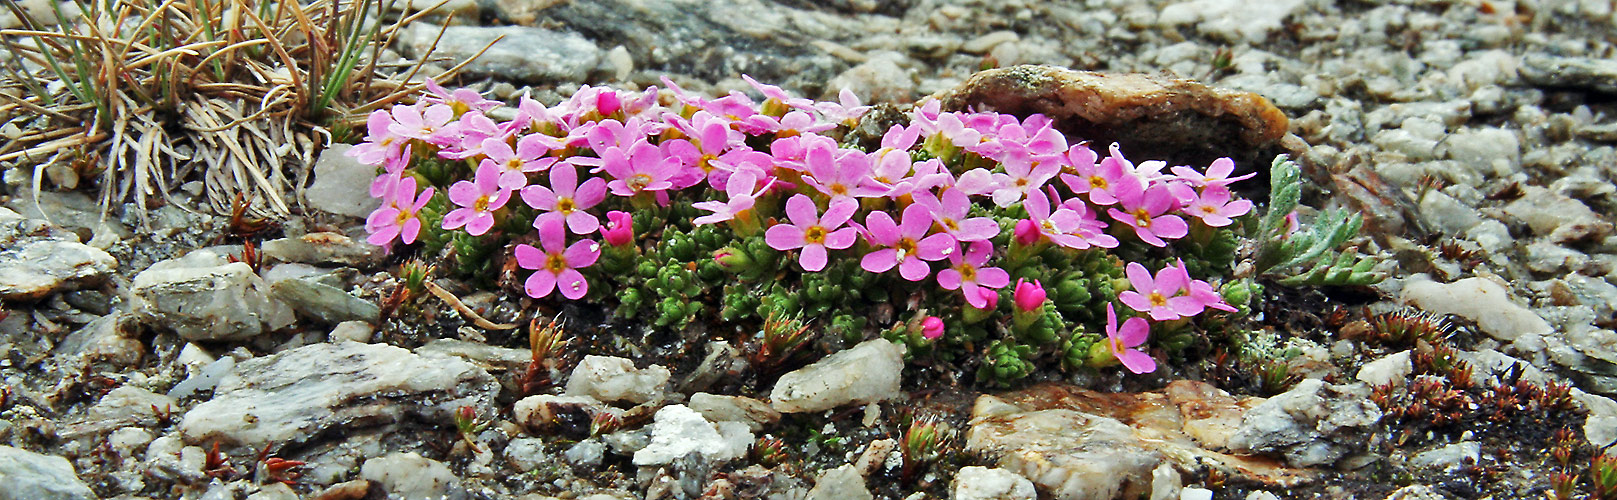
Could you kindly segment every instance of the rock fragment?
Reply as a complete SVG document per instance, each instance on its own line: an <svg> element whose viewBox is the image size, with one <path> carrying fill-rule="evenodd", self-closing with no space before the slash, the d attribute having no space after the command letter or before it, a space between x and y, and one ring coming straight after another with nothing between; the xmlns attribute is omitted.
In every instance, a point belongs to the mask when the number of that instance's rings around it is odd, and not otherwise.
<svg viewBox="0 0 1617 500"><path fill-rule="evenodd" d="M61 291L72 290L101 283L117 265L117 260L105 251L81 243L75 234L55 227L43 220L27 219L8 209L0 208L0 299L11 301L33 301Z"/></svg>
<svg viewBox="0 0 1617 500"><path fill-rule="evenodd" d="M708 462L722 462L743 456L753 441L753 436L745 424L737 422L709 422L698 413L683 405L670 405L658 410L651 426L651 442L645 447L633 454L633 463L643 466L668 464L691 453L699 453Z"/></svg>
<svg viewBox="0 0 1617 500"><path fill-rule="evenodd" d="M1403 288L1401 300L1429 312L1441 314L1454 314L1476 322L1483 332L1502 341L1511 341L1524 334L1549 335L1553 330L1551 325L1531 310L1513 301L1507 289L1485 278L1473 277L1446 284L1442 284L1427 280L1419 280L1408 283Z"/></svg>
<svg viewBox="0 0 1617 500"><path fill-rule="evenodd" d="M961 469L955 477L952 490L954 500L1035 500L1037 493L1033 483L1026 478L1004 469L976 466L969 466Z"/></svg>
<svg viewBox="0 0 1617 500"><path fill-rule="evenodd" d="M1088 140L1102 148L1115 141L1132 157L1210 159L1232 155L1231 150L1262 150L1274 147L1287 132L1289 123L1284 113L1262 97L1252 93L1211 87L1191 80L1165 78L1140 74L1113 74L1077 71L1057 67L1025 65L979 72L956 88L935 94L947 112L970 108L1025 116L1037 112L1054 119L1056 127L1075 139Z"/></svg>
<svg viewBox="0 0 1617 500"><path fill-rule="evenodd" d="M1382 417L1380 409L1368 399L1370 388L1364 384L1344 385L1327 384L1317 379L1307 379L1286 392L1271 398L1246 413L1239 429L1229 440L1229 448L1237 451L1281 454L1292 467L1307 467L1331 464L1366 445L1364 437Z"/></svg>
<svg viewBox="0 0 1617 500"><path fill-rule="evenodd" d="M865 403L883 401L895 398L902 394L899 387L905 347L880 338L863 342L852 348L838 352L808 366L781 376L770 395L772 406L782 413L795 413L821 411L852 403Z"/></svg>
<svg viewBox="0 0 1617 500"><path fill-rule="evenodd" d="M136 310L143 322L156 327L172 330L185 340L242 340L289 326L293 321L291 308L268 297L268 287L247 264L238 262L209 267L152 267L136 275L132 285L137 299Z"/></svg>
<svg viewBox="0 0 1617 500"><path fill-rule="evenodd" d="M603 402L626 400L637 404L649 401L663 393L670 374L668 369L659 365L651 365L644 369L636 369L632 361L624 358L588 355L577 365L567 383L565 394L572 396L588 396Z"/></svg>
<svg viewBox="0 0 1617 500"><path fill-rule="evenodd" d="M458 485L458 479L450 468L441 462L423 457L415 453L394 453L366 460L360 470L360 477L378 483L388 494L390 498L398 498L402 500L427 500L445 498L452 487Z"/></svg>
<svg viewBox="0 0 1617 500"><path fill-rule="evenodd" d="M347 342L315 344L237 363L233 372L220 381L212 399L189 410L181 421L181 429L188 442L199 443L214 439L259 449L267 444L301 443L332 428L365 426L398 421L410 415L451 425L453 411L460 406L471 406L488 415L499 384L486 371L459 359L436 356L419 356L396 346Z"/></svg>
<svg viewBox="0 0 1617 500"><path fill-rule="evenodd" d="M440 28L429 23L415 23L405 29L400 38L410 54L418 58L430 48L434 55L458 61L469 59L492 42L493 46L466 66L464 73L497 77L514 81L537 83L577 82L585 80L589 73L599 65L602 52L593 42L575 33L555 31L543 28L514 26L491 27L477 26L450 26L439 36Z"/></svg>
<svg viewBox="0 0 1617 500"><path fill-rule="evenodd" d="M78 476L70 462L63 457L41 454L14 447L0 445L0 478L4 478L5 486L0 489L0 500L93 500L98 497Z"/></svg>

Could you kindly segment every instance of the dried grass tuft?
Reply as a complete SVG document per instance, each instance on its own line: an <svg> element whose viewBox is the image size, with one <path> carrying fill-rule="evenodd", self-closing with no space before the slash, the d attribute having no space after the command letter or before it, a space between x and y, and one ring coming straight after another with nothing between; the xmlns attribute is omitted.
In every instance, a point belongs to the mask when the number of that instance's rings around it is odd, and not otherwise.
<svg viewBox="0 0 1617 500"><path fill-rule="evenodd" d="M47 166L67 166L74 178L99 179L103 208L130 201L143 208L174 201L170 193L180 182L202 180L211 212L228 215L238 194L249 200L249 212L256 217L285 218L293 212L295 187L304 185L320 148L363 122L365 113L397 102L421 89L417 74L428 57L408 67L378 67L377 57L404 25L430 10L389 23L378 22L390 9L378 0L318 0L305 4L295 0L75 0L76 12L57 8L53 26L31 20L17 0L0 0L25 26L0 31L0 125L0 167L32 168L36 197ZM434 78L449 78L462 64Z"/></svg>

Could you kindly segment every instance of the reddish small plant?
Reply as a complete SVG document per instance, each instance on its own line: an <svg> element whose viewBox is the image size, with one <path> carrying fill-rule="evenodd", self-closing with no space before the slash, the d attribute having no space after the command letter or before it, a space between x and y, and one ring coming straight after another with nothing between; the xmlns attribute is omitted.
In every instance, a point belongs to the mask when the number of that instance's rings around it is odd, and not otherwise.
<svg viewBox="0 0 1617 500"><path fill-rule="evenodd" d="M220 445L216 440L205 456L203 471L206 477L218 479L228 480L234 477L237 473L236 469L229 463L229 457L220 451Z"/></svg>
<svg viewBox="0 0 1617 500"><path fill-rule="evenodd" d="M293 460L287 460L276 457L270 457L262 460L263 480L282 483L290 485L296 483L297 479L301 477L301 473L294 470L296 468L305 465L305 462Z"/></svg>
<svg viewBox="0 0 1617 500"><path fill-rule="evenodd" d="M559 324L553 319L546 321L536 316L529 324L530 362L522 374L517 380L518 387L524 395L533 394L553 385L557 376L568 366L568 349L571 339L567 337Z"/></svg>

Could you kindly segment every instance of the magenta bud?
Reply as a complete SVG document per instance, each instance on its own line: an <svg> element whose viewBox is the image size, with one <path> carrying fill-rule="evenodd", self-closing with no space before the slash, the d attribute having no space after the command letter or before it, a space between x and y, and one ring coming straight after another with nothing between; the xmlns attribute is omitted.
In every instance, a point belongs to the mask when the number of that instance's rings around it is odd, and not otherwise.
<svg viewBox="0 0 1617 500"><path fill-rule="evenodd" d="M608 89L604 89L596 96L596 107L599 113L604 116L612 114L622 108L622 102L617 92Z"/></svg>
<svg viewBox="0 0 1617 500"><path fill-rule="evenodd" d="M1019 279L1013 293L1013 297L1016 307L1020 310L1026 312L1031 312L1036 310L1041 307L1047 298L1047 294L1039 280L1028 282L1023 279Z"/></svg>
<svg viewBox="0 0 1617 500"><path fill-rule="evenodd" d="M928 316L921 321L921 331L922 337L928 340L935 340L943 335L945 327L943 320L935 316Z"/></svg>
<svg viewBox="0 0 1617 500"><path fill-rule="evenodd" d="M1018 243L1025 246L1032 245L1038 242L1041 235L1035 222L1028 219L1019 220L1013 232L1014 240Z"/></svg>
<svg viewBox="0 0 1617 500"><path fill-rule="evenodd" d="M604 240L611 246L622 246L630 244L634 240L632 218L631 214L620 211L611 211L606 214L608 222L600 228Z"/></svg>

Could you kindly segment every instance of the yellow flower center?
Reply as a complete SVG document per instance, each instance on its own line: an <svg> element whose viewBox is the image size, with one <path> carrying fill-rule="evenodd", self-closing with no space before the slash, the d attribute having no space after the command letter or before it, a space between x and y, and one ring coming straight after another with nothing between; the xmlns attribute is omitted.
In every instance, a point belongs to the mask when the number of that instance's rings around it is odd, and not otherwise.
<svg viewBox="0 0 1617 500"><path fill-rule="evenodd" d="M548 254L544 268L545 269L553 273L558 274L568 268L567 262L565 256L561 253Z"/></svg>
<svg viewBox="0 0 1617 500"><path fill-rule="evenodd" d="M1150 227L1152 222L1151 214L1144 208L1140 208L1135 210L1133 214L1136 220L1136 225L1140 227Z"/></svg>
<svg viewBox="0 0 1617 500"><path fill-rule="evenodd" d="M967 265L958 266L957 269L961 276L962 281L976 281L977 270L975 266Z"/></svg>
<svg viewBox="0 0 1617 500"><path fill-rule="evenodd" d="M960 229L958 224L955 220L951 219L944 219L943 224L949 231L957 231Z"/></svg>
<svg viewBox="0 0 1617 500"><path fill-rule="evenodd" d="M481 212L488 211L491 200L488 195L483 195L476 199L472 208L476 211Z"/></svg>
<svg viewBox="0 0 1617 500"><path fill-rule="evenodd" d="M1167 305L1168 299L1158 292L1154 291L1148 295L1148 302L1154 307L1161 307Z"/></svg>
<svg viewBox="0 0 1617 500"><path fill-rule="evenodd" d="M811 226L805 230L804 237L805 241L810 244L823 244L827 235L826 231L822 226L814 225L816 226Z"/></svg>
<svg viewBox="0 0 1617 500"><path fill-rule="evenodd" d="M651 183L652 179L649 175L642 173L640 174L636 174L627 180L626 183L629 188L634 191L639 191L643 189Z"/></svg>
<svg viewBox="0 0 1617 500"><path fill-rule="evenodd" d="M1109 185L1106 179L1098 175L1094 175L1089 178L1089 184L1092 189L1106 189Z"/></svg>
<svg viewBox="0 0 1617 500"><path fill-rule="evenodd" d="M560 197L557 202L557 211L562 213L565 215L570 215L575 210L576 204L570 197Z"/></svg>

